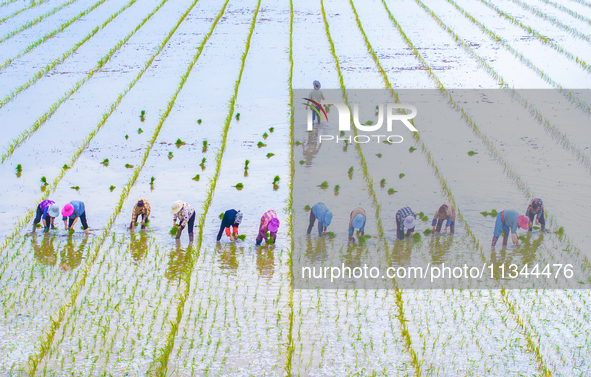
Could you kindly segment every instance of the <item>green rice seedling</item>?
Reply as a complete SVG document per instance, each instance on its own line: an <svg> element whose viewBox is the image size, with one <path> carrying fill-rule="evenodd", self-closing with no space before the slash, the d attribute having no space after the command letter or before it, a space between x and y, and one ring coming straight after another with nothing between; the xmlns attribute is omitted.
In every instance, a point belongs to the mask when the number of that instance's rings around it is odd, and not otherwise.
<svg viewBox="0 0 591 377"><path fill-rule="evenodd" d="M472 151L470 151L466 153L470 156L474 156L472 155L478 154L478 153L471 150Z"/></svg>
<svg viewBox="0 0 591 377"><path fill-rule="evenodd" d="M340 186L339 185L335 185L334 190L334 194L337 195L338 195L340 188Z"/></svg>
<svg viewBox="0 0 591 377"><path fill-rule="evenodd" d="M113 185L112 184L109 188L112 193L113 189L114 191L116 187Z"/></svg>
<svg viewBox="0 0 591 377"><path fill-rule="evenodd" d="M107 158L106 158L100 163L102 164L106 167L108 167L109 163L109 159Z"/></svg>
<svg viewBox="0 0 591 377"><path fill-rule="evenodd" d="M329 185L327 181L323 181L320 185L317 186L323 189L325 189L329 187Z"/></svg>
<svg viewBox="0 0 591 377"><path fill-rule="evenodd" d="M268 138L268 136L269 136L266 132L262 135L264 139Z"/></svg>
<svg viewBox="0 0 591 377"><path fill-rule="evenodd" d="M192 180L199 181L200 179L200 175L199 174L195 175L192 179Z"/></svg>
<svg viewBox="0 0 591 377"><path fill-rule="evenodd" d="M246 238L246 235L244 234L240 235L238 235L237 238L244 242Z"/></svg>
<svg viewBox="0 0 591 377"><path fill-rule="evenodd" d="M222 220L224 216L224 212L220 213L218 217L219 217L220 220Z"/></svg>
<svg viewBox="0 0 591 377"><path fill-rule="evenodd" d="M432 233L432 230L428 228L424 230L423 233L426 237L427 236Z"/></svg>
<svg viewBox="0 0 591 377"><path fill-rule="evenodd" d="M153 185L155 181L155 177L152 176L150 180L150 185Z"/></svg>
<svg viewBox="0 0 591 377"><path fill-rule="evenodd" d="M280 177L281 176L277 175L274 177L273 184L275 184L279 183L280 179Z"/></svg>
<svg viewBox="0 0 591 377"><path fill-rule="evenodd" d="M71 189L73 189L77 191L81 188L78 186L72 186Z"/></svg>
<svg viewBox="0 0 591 377"><path fill-rule="evenodd" d="M266 157L269 158L273 157L274 155L274 153L267 153Z"/></svg>
<svg viewBox="0 0 591 377"><path fill-rule="evenodd" d="M386 183L386 179L384 178L382 179L381 179L380 183L380 187L383 188L384 188Z"/></svg>
<svg viewBox="0 0 591 377"><path fill-rule="evenodd" d="M64 170L66 170L71 169L69 168L71 167L66 164L64 164L62 168Z"/></svg>
<svg viewBox="0 0 591 377"><path fill-rule="evenodd" d="M207 140L203 140L202 145L203 145L202 150L203 153L206 153L207 151L208 146L208 142Z"/></svg>
<svg viewBox="0 0 591 377"><path fill-rule="evenodd" d="M205 168L205 164L207 160L207 158L203 157L201 162L200 165L202 168L203 169Z"/></svg>
<svg viewBox="0 0 591 377"><path fill-rule="evenodd" d="M299 140L296 140L295 143L296 146L298 146L302 144Z"/></svg>
<svg viewBox="0 0 591 377"><path fill-rule="evenodd" d="M307 212L311 210L311 207L309 205L305 205L304 210L305 208L306 213Z"/></svg>
<svg viewBox="0 0 591 377"><path fill-rule="evenodd" d="M393 142L389 140L383 140L383 143L391 145L392 143L393 145Z"/></svg>
<svg viewBox="0 0 591 377"><path fill-rule="evenodd" d="M144 122L145 120L146 111L145 110L141 110L140 114L140 118L141 122Z"/></svg>
<svg viewBox="0 0 591 377"><path fill-rule="evenodd" d="M179 138L178 138L175 143L175 146L176 144L177 148L180 148L181 146L186 144L187 143L183 141Z"/></svg>
<svg viewBox="0 0 591 377"><path fill-rule="evenodd" d="M358 236L358 241L360 245L364 245L368 242L366 241L372 237L373 236L365 234L367 235L363 235L359 237Z"/></svg>
<svg viewBox="0 0 591 377"><path fill-rule="evenodd" d="M537 230L542 229L538 226L533 226L532 228L533 230Z"/></svg>
<svg viewBox="0 0 591 377"><path fill-rule="evenodd" d="M330 231L325 233L327 234L326 235L331 239L332 239L336 237L336 234L334 232Z"/></svg>
<svg viewBox="0 0 591 377"><path fill-rule="evenodd" d="M127 141L129 138L129 137L126 133L125 138Z"/></svg>
<svg viewBox="0 0 591 377"><path fill-rule="evenodd" d="M299 161L300 165L304 165L305 164L305 160L301 160Z"/></svg>
<svg viewBox="0 0 591 377"><path fill-rule="evenodd" d="M481 212L479 213L486 217L487 216L490 214L486 211Z"/></svg>
<svg viewBox="0 0 591 377"><path fill-rule="evenodd" d="M409 148L409 152L411 153L415 151L416 150L418 149L412 146Z"/></svg>
<svg viewBox="0 0 591 377"><path fill-rule="evenodd" d="M236 120L240 120L240 113L237 113L235 117Z"/></svg>
<svg viewBox="0 0 591 377"><path fill-rule="evenodd" d="M169 234L173 237L175 237L177 234L178 230L177 226L173 226L169 232Z"/></svg>
<svg viewBox="0 0 591 377"><path fill-rule="evenodd" d="M40 180L40 182L44 185L42 186L46 186L48 185L47 180L45 176L42 176Z"/></svg>
<svg viewBox="0 0 591 377"><path fill-rule="evenodd" d="M244 166L244 170L248 170L249 168L249 166L250 160L246 159L248 160L245 160Z"/></svg>
<svg viewBox="0 0 591 377"><path fill-rule="evenodd" d="M387 192L388 192L389 195L392 195L397 192L397 191L392 188L389 188Z"/></svg>
<svg viewBox="0 0 591 377"><path fill-rule="evenodd" d="M492 209L490 214L492 215L490 216L496 217L498 215L498 211L496 209Z"/></svg>
<svg viewBox="0 0 591 377"><path fill-rule="evenodd" d="M275 242L273 238L271 237L267 237L266 243L270 245L274 244Z"/></svg>
<svg viewBox="0 0 591 377"><path fill-rule="evenodd" d="M369 120L365 122L364 125L373 125L373 121Z"/></svg>
<svg viewBox="0 0 591 377"><path fill-rule="evenodd" d="M134 168L134 165L129 164L125 164L125 167L129 169L132 168Z"/></svg>
<svg viewBox="0 0 591 377"><path fill-rule="evenodd" d="M41 223L37 223L36 226L36 228L41 228L42 227Z"/></svg>
<svg viewBox="0 0 591 377"><path fill-rule="evenodd" d="M522 241L526 241L526 236L524 235L520 235L519 234L518 239Z"/></svg>
<svg viewBox="0 0 591 377"><path fill-rule="evenodd" d="M138 128L137 132L139 133L137 134L140 134L144 132L142 129L143 128Z"/></svg>
<svg viewBox="0 0 591 377"><path fill-rule="evenodd" d="M238 183L235 185L231 187L235 187L238 190L242 190L244 186L242 183Z"/></svg>
<svg viewBox="0 0 591 377"><path fill-rule="evenodd" d="M171 160L174 156L172 151L169 151L168 155L168 159Z"/></svg>
<svg viewBox="0 0 591 377"><path fill-rule="evenodd" d="M22 171L22 166L21 164L17 164L16 168L15 169L17 173L21 173Z"/></svg>
<svg viewBox="0 0 591 377"><path fill-rule="evenodd" d="M348 175L352 175L354 172L354 168L352 165L348 170Z"/></svg>
<svg viewBox="0 0 591 377"><path fill-rule="evenodd" d="M257 144L258 148L266 147L267 145L265 144L261 141L260 140Z"/></svg>
<svg viewBox="0 0 591 377"><path fill-rule="evenodd" d="M340 135L342 138L345 134L345 131L340 131Z"/></svg>
<svg viewBox="0 0 591 377"><path fill-rule="evenodd" d="M401 179L406 175L404 173L400 173L399 176L400 180Z"/></svg>
<svg viewBox="0 0 591 377"><path fill-rule="evenodd" d="M420 242L422 238L421 239L421 234L419 232L415 232L412 236L413 241L418 242Z"/></svg>
<svg viewBox="0 0 591 377"><path fill-rule="evenodd" d="M274 131L274 127L270 127L269 130L270 133L273 133Z"/></svg>
<svg viewBox="0 0 591 377"><path fill-rule="evenodd" d="M562 236L564 233L564 228L561 226L558 230L554 232L556 234L560 236Z"/></svg>
<svg viewBox="0 0 591 377"><path fill-rule="evenodd" d="M382 155L381 153L377 153L376 155L379 159L380 157L381 159Z"/></svg>
<svg viewBox="0 0 591 377"><path fill-rule="evenodd" d="M202 122L202 119L198 119L197 122L199 124L203 123Z"/></svg>

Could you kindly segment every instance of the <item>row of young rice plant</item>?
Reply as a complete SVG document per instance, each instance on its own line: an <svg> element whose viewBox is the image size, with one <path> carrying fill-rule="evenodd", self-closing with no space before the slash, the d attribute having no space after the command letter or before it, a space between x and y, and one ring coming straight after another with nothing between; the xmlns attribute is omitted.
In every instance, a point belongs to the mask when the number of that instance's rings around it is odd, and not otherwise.
<svg viewBox="0 0 591 377"><path fill-rule="evenodd" d="M140 23L133 29L104 55L98 61L83 77L71 85L74 77L60 78L55 75L51 75L43 81L43 85L37 85L37 90L43 90L43 87L51 84L56 92L61 92L60 86L70 87L57 101L50 103L55 100L47 95L48 99L39 103L40 107L39 111L30 113L30 118L26 117L20 121L26 126L15 128L13 132L5 134L1 143L7 147L2 156L2 162L5 162L8 157L55 114L62 104L68 100L75 93L109 62L116 52L120 50L140 28L142 28L168 0L163 0L147 15L141 19L144 15L139 12ZM11 103L14 107L22 106L22 101L27 101L30 96L34 96L38 93L34 91L29 91L18 100ZM84 46L88 54L101 56L102 51L94 46L88 44ZM16 89L15 93L30 87L35 82L44 75L40 76L35 76L21 88ZM10 111L12 107L8 106L5 111L3 117L7 122L12 122ZM127 28L131 24L130 20L121 20L121 24L115 25L118 27L123 27ZM110 23L120 13L118 12L111 16L103 25ZM45 104L49 104L49 108L39 116L44 109ZM89 36L94 35L98 29L98 27L93 30ZM96 40L95 43L101 43L105 41ZM71 62L70 65L77 65L77 62ZM65 66L61 66L61 69L69 69ZM29 122L36 118L29 127ZM120 11L127 9L125 5ZM103 37L109 38L108 34Z"/></svg>
<svg viewBox="0 0 591 377"><path fill-rule="evenodd" d="M541 361L542 357L539 351L533 343L532 339L530 338L532 337L531 333L526 332L525 334L529 344L529 348L532 349L536 357L537 358ZM487 234L486 236L482 237L478 237L481 241L486 243L488 240L489 235ZM520 324L523 328L523 321L521 321L519 316L517 314L516 319ZM510 310L514 313L515 313L514 306L509 306ZM461 197L463 200L465 197L463 194ZM545 369L544 365L542 368ZM462 191L460 190L455 190L458 191Z"/></svg>
<svg viewBox="0 0 591 377"><path fill-rule="evenodd" d="M94 10L104 3L107 0L99 0L73 17L64 22L56 28L45 34L39 38L31 42L23 49L20 43L18 45L18 53L8 55L13 57L8 57L0 66L0 70L4 69L16 60L32 51L41 45L65 30L70 26L80 19L90 14Z"/></svg>
<svg viewBox="0 0 591 377"><path fill-rule="evenodd" d="M9 20L13 19L15 17L24 12L43 5L40 9L36 9L32 12L28 12L27 14L22 17L19 17L18 21L22 21L21 18L34 17L50 8L54 4L47 4L50 0L41 0L27 4L23 7L20 5L14 5L13 9L8 9L10 8L3 9L3 15L0 19L0 24L2 24ZM34 13L30 15L28 13Z"/></svg>
<svg viewBox="0 0 591 377"><path fill-rule="evenodd" d="M168 103L165 112L160 116L160 120L156 129L137 165L122 191L119 201L115 206L115 211L111 216L106 224L101 237L111 230L121 210L123 205L128 198L132 188L136 182L140 172L147 160L165 121L173 108L176 97L182 88L187 79L188 75L199 56L209 35L208 33L203 39L201 43L197 48L197 53L189 63L187 68L187 72L183 75L177 89ZM49 351L55 337L57 327L53 327L46 329L44 336L37 343L37 351L29 357L29 372L33 372L38 369L39 364L45 357ZM85 281L89 273L93 268L95 260L99 254L99 250L93 250L89 256L87 264L85 266L83 279L79 280L76 284L76 288L69 301L64 303L56 316L59 318L59 323L63 322L66 312L65 308L73 307L79 292L85 285ZM104 196L100 199L100 194L90 192L90 197L102 201L106 208L113 208L109 205L112 200ZM120 173L122 179L128 177L126 173ZM215 20L217 22L221 16L221 12ZM100 219L100 213L95 219ZM213 25L209 32L213 32ZM93 160L86 163L93 164ZM96 176L95 180L101 179ZM128 170L124 168L118 170ZM116 287L119 289L123 287Z"/></svg>

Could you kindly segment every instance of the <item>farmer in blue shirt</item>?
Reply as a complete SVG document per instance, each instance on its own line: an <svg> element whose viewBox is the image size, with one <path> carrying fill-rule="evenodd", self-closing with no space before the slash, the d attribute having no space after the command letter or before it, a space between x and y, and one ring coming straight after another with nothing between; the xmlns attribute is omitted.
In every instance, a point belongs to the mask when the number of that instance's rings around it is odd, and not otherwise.
<svg viewBox="0 0 591 377"><path fill-rule="evenodd" d="M512 241L515 245L519 245L517 233L517 228L519 227L528 231L531 223L527 216L521 215L515 210L505 210L500 212L497 216L495 224L494 233L491 246L495 247L497 241L501 233L501 229L504 233L503 246L507 246L509 231L511 231L511 237Z"/></svg>
<svg viewBox="0 0 591 377"><path fill-rule="evenodd" d="M65 230L73 230L74 225L77 223L78 219L80 219L84 230L87 235L89 232L86 218L85 207L84 203L80 201L72 201L65 205L62 210L62 217L65 226Z"/></svg>
<svg viewBox="0 0 591 377"><path fill-rule="evenodd" d="M219 231L217 237L217 242L220 242L222 236L224 231L228 237L232 240L236 240L238 238L239 226L243 219L243 213L234 209L230 209L225 212L223 217ZM230 233L230 227L232 227L232 233Z"/></svg>
<svg viewBox="0 0 591 377"><path fill-rule="evenodd" d="M326 229L331 223L333 215L331 211L329 211L325 204L320 202L313 206L310 212L309 225L307 230L307 234L310 234L313 226L317 218L318 220L318 232L321 237L326 234Z"/></svg>
<svg viewBox="0 0 591 377"><path fill-rule="evenodd" d="M37 224L43 220L43 224L46 232L48 231L50 226L55 229L54 223L54 219L59 215L59 207L54 201L50 200L43 200L38 206L36 212L36 216L33 223L33 232L35 232Z"/></svg>

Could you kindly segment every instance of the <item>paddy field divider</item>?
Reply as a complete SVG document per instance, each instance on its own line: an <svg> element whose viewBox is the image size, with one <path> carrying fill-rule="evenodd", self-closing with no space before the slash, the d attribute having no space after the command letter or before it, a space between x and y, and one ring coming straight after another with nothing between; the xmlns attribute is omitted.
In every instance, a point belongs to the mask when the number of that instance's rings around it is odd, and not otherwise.
<svg viewBox="0 0 591 377"><path fill-rule="evenodd" d="M235 108L235 104L244 68L261 3L261 0L258 0L257 6L252 19L245 45L245 49L241 58L241 65L238 76L234 86L233 94L229 102L229 110L222 129L222 142L216 154L216 166L214 175L209 180L209 185L204 203L202 207L202 212L198 220L198 228L197 243L188 257L188 261L185 265L180 278L183 287L179 289L178 300L178 304L174 321L169 321L169 327L162 346L154 351L154 359L150 366L148 374L154 376L166 376L170 354L174 346L176 336L183 316L185 303L190 293L191 276L195 260L199 257L203 241L203 230L207 214L212 201L221 168L223 154L226 148L228 130L229 130ZM184 77L183 84L189 74L191 69L201 52L201 48L209 38L213 31L213 26L211 31L204 39L202 45ZM226 0L222 10L214 22L214 26L222 16L224 12L229 0Z"/></svg>
<svg viewBox="0 0 591 377"><path fill-rule="evenodd" d="M394 279L392 281L394 285L397 310L396 316L400 323L400 329L404 342L406 351L409 353L414 371L418 377L421 373L421 369L422 361L418 359L418 355L413 346L411 337L408 328L404 310L404 304L402 298L402 291L397 285ZM385 236L381 216L381 205L378 201L375 191L373 187L373 182L368 172L367 163L362 151L361 145L357 142L355 148L360 159L360 163L369 193L375 206L376 224L379 235L386 249L389 249L388 241ZM339 61L332 38L330 35L329 27L324 6L324 1L321 0L321 9L327 38L330 46L330 50L334 60L339 79L339 83L345 103L350 110L350 105ZM354 126L353 131L354 135L357 136L357 131ZM354 15L357 17L356 10Z"/></svg>
<svg viewBox="0 0 591 377"><path fill-rule="evenodd" d="M42 37L36 41L30 44L24 49L15 56L6 60L5 62L0 65L0 70L7 67L9 65L15 60L28 53L40 45L64 30L68 27L73 23L82 17L88 14L108 0L99 0L94 4L71 19L63 23L57 28L46 34Z"/></svg>
<svg viewBox="0 0 591 377"><path fill-rule="evenodd" d="M79 0L71 0L67 2L58 6L42 15L32 20L27 22L0 38L0 43L1 43L11 38L15 35L27 29L28 29L37 24L46 18L54 14L60 10L78 1Z"/></svg>
<svg viewBox="0 0 591 377"><path fill-rule="evenodd" d="M86 76L77 82L40 117L32 125L13 140L0 159L0 164L4 163L14 152L18 148L44 124L49 120L61 105L81 87L94 76L94 74L106 65L113 56L168 0L163 0L154 10L124 38L108 51L109 52L100 59L95 67L86 74ZM100 27L98 26L81 41L75 45L72 49L62 55L62 57L55 60L40 71L27 82L18 88L3 100L0 104L0 109L18 94L32 85L57 65L70 56L84 43L95 34L98 32L99 28L103 28L123 11L133 4L136 0L129 0L131 1L115 13L106 21Z"/></svg>
<svg viewBox="0 0 591 377"><path fill-rule="evenodd" d="M42 1L34 2L28 6L18 10L12 13L11 14L0 19L0 24L1 24L12 18L25 11L38 6L50 0L40 0ZM18 0L11 0L13 1L6 2L5 5L6 5L13 2Z"/></svg>

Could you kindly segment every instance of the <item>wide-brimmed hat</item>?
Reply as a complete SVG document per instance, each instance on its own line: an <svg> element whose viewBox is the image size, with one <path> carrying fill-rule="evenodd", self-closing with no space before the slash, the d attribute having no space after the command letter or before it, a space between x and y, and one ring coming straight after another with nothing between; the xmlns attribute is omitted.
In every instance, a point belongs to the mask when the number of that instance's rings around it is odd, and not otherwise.
<svg viewBox="0 0 591 377"><path fill-rule="evenodd" d="M176 214L182 209L183 205L183 201L182 200L179 200L172 202L171 209L171 214L175 215Z"/></svg>
<svg viewBox="0 0 591 377"><path fill-rule="evenodd" d="M270 232L277 232L278 228L279 228L280 222L277 218L272 218L269 223L268 226L269 233Z"/></svg>
<svg viewBox="0 0 591 377"><path fill-rule="evenodd" d="M68 217L72 215L74 212L74 208L72 204L70 203L69 203L65 205L62 210L62 216Z"/></svg>
<svg viewBox="0 0 591 377"><path fill-rule="evenodd" d="M359 213L353 218L352 223L352 227L357 229L361 228L364 224L366 220L365 216L363 214Z"/></svg>
<svg viewBox="0 0 591 377"><path fill-rule="evenodd" d="M530 219L527 216L523 215L519 215L518 218L518 226L523 229L528 230L529 228Z"/></svg>
<svg viewBox="0 0 591 377"><path fill-rule="evenodd" d="M321 85L319 81L318 80L314 80L313 83L314 88L316 89L320 89L321 87Z"/></svg>
<svg viewBox="0 0 591 377"><path fill-rule="evenodd" d="M407 216L404 221L404 225L407 229L411 229L414 228L415 224L415 217L411 215L409 216Z"/></svg>
<svg viewBox="0 0 591 377"><path fill-rule="evenodd" d="M47 214L51 217L55 218L59 216L59 206L56 204L52 204L48 209L48 210Z"/></svg>
<svg viewBox="0 0 591 377"><path fill-rule="evenodd" d="M236 214L235 218L235 222L236 224L240 224L242 222L243 216L243 212L242 214L239 210Z"/></svg>
<svg viewBox="0 0 591 377"><path fill-rule="evenodd" d="M333 215L331 211L327 211L324 216L323 222L323 226L326 227L328 227L331 223Z"/></svg>

